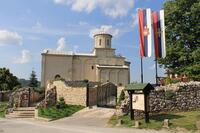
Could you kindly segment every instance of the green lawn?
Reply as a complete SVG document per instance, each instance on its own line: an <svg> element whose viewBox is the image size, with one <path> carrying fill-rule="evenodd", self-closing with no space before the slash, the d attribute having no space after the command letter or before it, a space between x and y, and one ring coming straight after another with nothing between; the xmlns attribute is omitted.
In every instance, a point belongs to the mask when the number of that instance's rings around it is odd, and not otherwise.
<svg viewBox="0 0 200 133"><path fill-rule="evenodd" d="M7 102L0 102L0 118L5 116L5 111L7 107Z"/></svg>
<svg viewBox="0 0 200 133"><path fill-rule="evenodd" d="M38 111L38 112L39 117L50 118L48 119L53 119L53 120L65 117L67 117L80 110L84 108L83 106L77 105L68 105L66 104L65 106L59 109L55 107L40 108Z"/></svg>
<svg viewBox="0 0 200 133"><path fill-rule="evenodd" d="M170 123L170 128L173 128L171 129L178 127L185 128L189 130L197 130L196 123L198 121L200 121L200 111L192 111L188 112L181 112L175 113L163 114L155 115L150 117L150 123L146 124L143 119L138 121L140 122L140 124L139 128L154 129L158 130L162 128L163 124L163 120L165 119L169 119ZM114 126L116 125L118 120L121 119L122 119L123 122L122 127L132 127L134 125L134 121L132 121L130 120L130 116L122 116L120 117L114 116L110 119L109 123Z"/></svg>

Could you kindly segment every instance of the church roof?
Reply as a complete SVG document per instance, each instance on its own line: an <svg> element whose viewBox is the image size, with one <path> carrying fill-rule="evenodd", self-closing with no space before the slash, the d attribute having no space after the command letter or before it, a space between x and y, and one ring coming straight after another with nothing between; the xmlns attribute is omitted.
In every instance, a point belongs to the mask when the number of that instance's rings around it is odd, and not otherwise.
<svg viewBox="0 0 200 133"><path fill-rule="evenodd" d="M60 51L52 50L48 50L44 52L41 54L54 55L69 55L74 56L72 55L85 56L96 56L94 54L80 53L75 53L71 51Z"/></svg>
<svg viewBox="0 0 200 133"><path fill-rule="evenodd" d="M123 65L95 65L99 68L111 68L124 69L128 69L130 67Z"/></svg>

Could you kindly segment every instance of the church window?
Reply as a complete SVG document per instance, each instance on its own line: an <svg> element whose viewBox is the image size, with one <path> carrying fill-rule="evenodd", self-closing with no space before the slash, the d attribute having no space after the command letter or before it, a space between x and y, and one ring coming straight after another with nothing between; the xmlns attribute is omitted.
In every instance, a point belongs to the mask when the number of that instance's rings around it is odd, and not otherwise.
<svg viewBox="0 0 200 133"><path fill-rule="evenodd" d="M94 66L90 67L93 69L94 69Z"/></svg>
<svg viewBox="0 0 200 133"><path fill-rule="evenodd" d="M58 74L56 74L54 78L56 80L62 79L60 78L62 77Z"/></svg>
<svg viewBox="0 0 200 133"><path fill-rule="evenodd" d="M107 39L107 46L111 45L110 44L109 39Z"/></svg>
<svg viewBox="0 0 200 133"><path fill-rule="evenodd" d="M99 39L99 46L101 46L101 39Z"/></svg>

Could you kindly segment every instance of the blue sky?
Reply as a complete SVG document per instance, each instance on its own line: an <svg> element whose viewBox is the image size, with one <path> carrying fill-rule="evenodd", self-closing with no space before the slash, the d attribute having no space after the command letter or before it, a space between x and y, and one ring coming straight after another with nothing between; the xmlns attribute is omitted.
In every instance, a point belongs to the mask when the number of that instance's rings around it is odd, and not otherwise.
<svg viewBox="0 0 200 133"><path fill-rule="evenodd" d="M1 0L0 3L0 67L8 67L12 73L20 78L28 79L33 68L35 70L39 80L41 75L41 52L47 49L58 50L58 49L76 52L85 53L91 52L94 45L93 40L90 36L92 32L103 28L114 35L112 47L116 49L116 53L125 56L131 63L131 81L140 81L140 68L139 45L139 34L137 22L136 11L139 8L150 8L157 11L161 9L165 0ZM144 82L154 82L155 73L154 66L154 54L153 57L144 59ZM159 76L163 76L164 71L159 68Z"/></svg>

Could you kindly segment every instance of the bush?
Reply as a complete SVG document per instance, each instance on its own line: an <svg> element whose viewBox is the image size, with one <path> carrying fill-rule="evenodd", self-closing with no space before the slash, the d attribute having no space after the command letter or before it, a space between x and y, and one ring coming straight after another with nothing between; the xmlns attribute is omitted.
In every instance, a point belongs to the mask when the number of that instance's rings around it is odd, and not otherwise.
<svg viewBox="0 0 200 133"><path fill-rule="evenodd" d="M168 76L165 80L165 85L171 84L172 82L171 78L169 77Z"/></svg>
<svg viewBox="0 0 200 133"><path fill-rule="evenodd" d="M86 83L88 83L90 81L87 79L82 80Z"/></svg>
<svg viewBox="0 0 200 133"><path fill-rule="evenodd" d="M0 102L0 118L5 116L5 112L8 107L8 103L6 102Z"/></svg>
<svg viewBox="0 0 200 133"><path fill-rule="evenodd" d="M14 91L21 88L23 86L20 85L18 85L14 87L13 90Z"/></svg>
<svg viewBox="0 0 200 133"><path fill-rule="evenodd" d="M169 90L165 92L165 97L168 99L173 98L171 97L175 96L175 92L171 91L173 90Z"/></svg>
<svg viewBox="0 0 200 133"><path fill-rule="evenodd" d="M65 108L65 104L66 105L65 101L63 97L60 97L59 100L56 105L56 108L59 109Z"/></svg>
<svg viewBox="0 0 200 133"><path fill-rule="evenodd" d="M122 90L119 97L118 103L120 106L121 102L122 101L125 99L125 94L124 90Z"/></svg>
<svg viewBox="0 0 200 133"><path fill-rule="evenodd" d="M35 87L32 89L36 92L40 93L41 94L45 92L45 88L43 87Z"/></svg>
<svg viewBox="0 0 200 133"><path fill-rule="evenodd" d="M122 86L123 84L122 83L118 83L118 86Z"/></svg>
<svg viewBox="0 0 200 133"><path fill-rule="evenodd" d="M181 81L177 79L173 79L175 80L172 80L173 85L174 84L179 82Z"/></svg>
<svg viewBox="0 0 200 133"><path fill-rule="evenodd" d="M58 110L58 108L54 106L45 108L39 108L38 113L38 114L40 117L49 118L53 120L55 120L61 118L70 116L76 112L84 108L83 106L77 105L68 105L66 104L64 108L59 108Z"/></svg>

